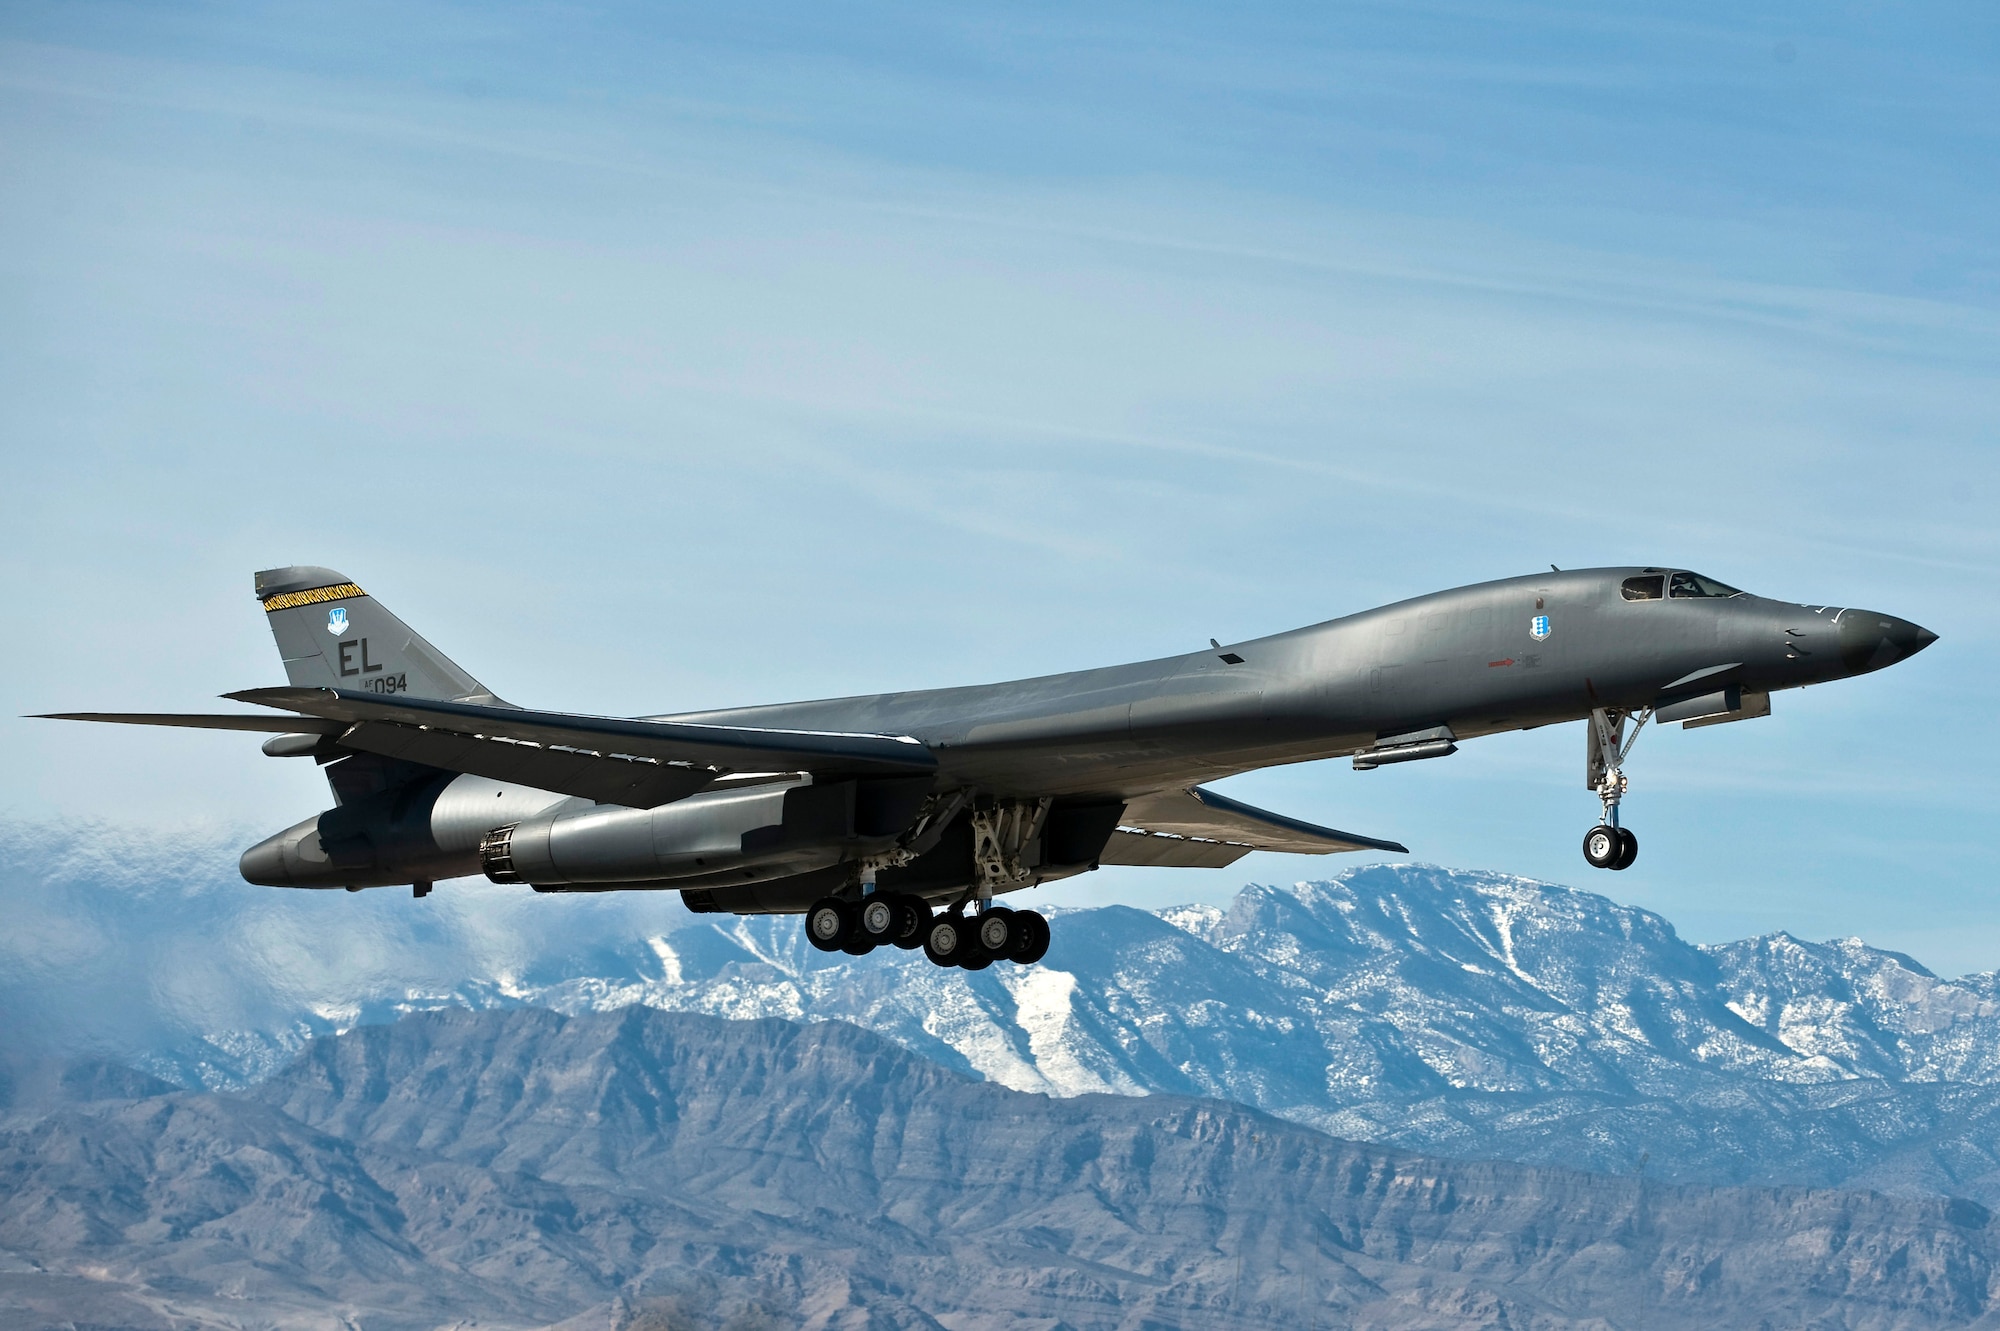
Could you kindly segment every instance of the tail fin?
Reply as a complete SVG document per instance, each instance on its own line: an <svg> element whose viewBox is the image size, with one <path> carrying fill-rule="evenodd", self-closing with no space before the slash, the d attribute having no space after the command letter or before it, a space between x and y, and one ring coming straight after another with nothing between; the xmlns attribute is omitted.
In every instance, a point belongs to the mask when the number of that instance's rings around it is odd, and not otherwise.
<svg viewBox="0 0 2000 1331"><path fill-rule="evenodd" d="M421 698L505 705L478 681L467 674L341 573L317 566L295 566L257 572L254 584L282 656L291 685L328 687Z"/></svg>

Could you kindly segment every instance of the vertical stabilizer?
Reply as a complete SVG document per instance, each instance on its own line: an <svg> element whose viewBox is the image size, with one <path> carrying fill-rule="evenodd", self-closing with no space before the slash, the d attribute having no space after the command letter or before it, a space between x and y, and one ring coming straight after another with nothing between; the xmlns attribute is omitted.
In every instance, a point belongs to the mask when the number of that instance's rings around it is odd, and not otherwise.
<svg viewBox="0 0 2000 1331"><path fill-rule="evenodd" d="M499 699L341 573L318 566L295 566L257 572L255 591L267 615L291 684L436 699L498 704Z"/></svg>

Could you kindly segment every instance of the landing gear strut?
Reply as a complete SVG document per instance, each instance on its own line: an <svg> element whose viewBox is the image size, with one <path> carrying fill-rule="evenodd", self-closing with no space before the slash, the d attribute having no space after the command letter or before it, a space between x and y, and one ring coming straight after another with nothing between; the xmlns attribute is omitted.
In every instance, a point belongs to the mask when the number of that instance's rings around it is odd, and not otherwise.
<svg viewBox="0 0 2000 1331"><path fill-rule="evenodd" d="M1603 809L1602 822L1587 833L1583 845L1585 859L1596 869L1625 870L1637 859L1638 841L1634 833L1619 824L1619 807L1630 782L1621 767L1651 715L1650 708L1633 714L1611 709L1594 709L1588 720L1586 785L1599 796ZM1636 719L1629 736L1625 732L1625 722L1634 715Z"/></svg>

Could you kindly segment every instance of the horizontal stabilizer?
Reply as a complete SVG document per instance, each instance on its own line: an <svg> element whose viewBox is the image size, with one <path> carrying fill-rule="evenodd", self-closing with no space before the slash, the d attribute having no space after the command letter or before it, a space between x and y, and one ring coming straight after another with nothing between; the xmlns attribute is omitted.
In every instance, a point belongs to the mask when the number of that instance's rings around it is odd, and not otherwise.
<svg viewBox="0 0 2000 1331"><path fill-rule="evenodd" d="M57 719L111 723L272 733L337 734L347 727L340 722L310 717L282 717L242 714L171 714L80 712L76 713L38 714L31 719Z"/></svg>
<svg viewBox="0 0 2000 1331"><path fill-rule="evenodd" d="M1128 802L1120 827L1100 857L1100 863L1173 867L1224 867L1254 850L1299 854L1324 854L1370 850L1409 853L1402 844L1339 831L1263 810L1198 786L1138 796Z"/></svg>

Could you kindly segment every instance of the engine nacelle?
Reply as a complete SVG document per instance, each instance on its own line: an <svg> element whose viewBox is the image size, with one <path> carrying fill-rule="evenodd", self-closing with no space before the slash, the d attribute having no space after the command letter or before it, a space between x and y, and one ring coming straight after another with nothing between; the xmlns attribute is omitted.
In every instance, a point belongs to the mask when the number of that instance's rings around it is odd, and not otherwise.
<svg viewBox="0 0 2000 1331"><path fill-rule="evenodd" d="M802 776L703 793L650 810L603 804L478 777L437 773L356 799L297 824L243 853L242 876L261 885L322 888L387 886L485 873L496 882L552 886L699 886L740 884L816 870L890 848L914 820L929 790L929 777L816 782Z"/></svg>
<svg viewBox="0 0 2000 1331"><path fill-rule="evenodd" d="M569 797L480 777L439 773L329 809L257 844L242 855L239 868L246 881L261 885L318 888L387 886L477 874L480 842L493 827L533 816Z"/></svg>
<svg viewBox="0 0 2000 1331"><path fill-rule="evenodd" d="M634 809L573 800L488 834L479 849L480 866L492 881L557 888L574 887L734 884L802 874L889 849L913 821L929 788L929 778L851 780L820 783L799 778L703 794L652 809Z"/></svg>

